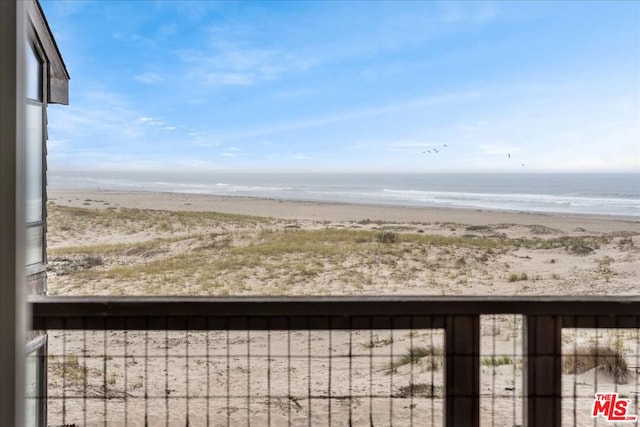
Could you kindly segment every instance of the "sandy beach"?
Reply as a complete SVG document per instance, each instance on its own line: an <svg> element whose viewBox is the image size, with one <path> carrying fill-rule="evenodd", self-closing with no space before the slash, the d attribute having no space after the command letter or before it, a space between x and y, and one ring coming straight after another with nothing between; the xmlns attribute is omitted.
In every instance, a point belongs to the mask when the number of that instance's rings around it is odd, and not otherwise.
<svg viewBox="0 0 640 427"><path fill-rule="evenodd" d="M404 206L364 205L336 203L306 202L240 197L217 196L196 194L147 192L140 191L132 192L105 190L71 190L49 189L48 199L62 205L93 208L120 207L176 211L209 211L245 215L253 215L290 220L331 221L357 221L367 218L373 221L396 222L442 223L447 222L471 225L506 224L527 225L537 224L554 228L567 232L582 228L595 232L607 232L626 231L640 234L640 217L582 215L497 211L489 211L470 209L425 208Z"/></svg>
<svg viewBox="0 0 640 427"><path fill-rule="evenodd" d="M155 283L154 289L161 294L213 295L220 294L408 294L465 295L491 294L510 295L535 294L637 294L636 279L640 270L640 258L635 238L640 234L640 219L632 217L607 217L465 210L315 203L168 193L52 190L49 195L48 247L50 267L49 289L51 294L148 294L144 284ZM204 276L208 265L216 277L226 274L227 284L213 283ZM69 264L90 256L99 264L84 268ZM390 244L378 244L384 232L395 241ZM135 266L148 266L143 278L135 273ZM191 266L183 257L190 252ZM310 241L320 245L311 248Z"/></svg>
<svg viewBox="0 0 640 427"><path fill-rule="evenodd" d="M53 295L391 295L637 295L640 272L640 218L610 217L314 203L183 194L107 191L49 190L48 223L49 292ZM229 362L224 357L193 361L186 370L184 358L171 359L170 364L142 357L140 332L92 333L86 350L81 333L50 334L50 394L62 393L61 373L87 368L89 389L97 397L109 395L108 411L100 399L94 407L84 407L83 399L69 400L64 421L82 423L83 409L91 412L88 421L108 419L110 425L122 425L126 406L129 425L141 425L146 412L164 424L183 425L187 412L191 413L190 425L205 425L205 413L218 424L225 425L230 410L233 425L249 418L258 425L269 418L274 425L306 424L308 418L326 424L329 412L338 424L351 416L354 425L368 425L372 416L378 421L375 425L406 425L411 419L442 421L442 331L360 331L350 333L292 333L292 347L277 333L190 333L150 334L148 344L150 352L183 354L187 341L193 354L238 354ZM513 316L498 316L482 320L482 366L483 421L511 426L522 422L522 388L521 319ZM638 335L635 331L566 331L566 354L596 342L623 355L630 368L623 381L618 381L598 366L578 372L568 369L562 384L566 394L589 395L597 383L598 391L613 390L628 394L635 391ZM338 394L356 390L365 395L392 391L393 398L325 401L305 399L310 389L316 395L326 392L329 369ZM359 359L350 367L342 360L329 367L315 355L330 354L334 357L369 352L381 357ZM143 390L152 389L161 393L191 396L191 403L176 398L170 411L164 399L143 400ZM287 365L286 358L268 357L266 347L275 354L300 353L313 361L299 366ZM252 399L203 399L226 387ZM398 363L398 357L419 346L430 350L414 362ZM588 413L591 400L578 401L579 425L592 421ZM82 375L64 383L68 394L78 393L83 388ZM62 421L60 400L50 401L50 422ZM428 385L431 398L423 393L405 393L409 383ZM110 359L105 373L101 349L109 347ZM63 347L81 357L69 360L61 357ZM130 357L118 357L126 340ZM251 385L247 380L249 352L251 356ZM573 408L567 404L566 415L570 420ZM259 375L267 366L272 376ZM344 389L348 374L351 389ZM393 404L394 420L388 418ZM99 389L106 381L109 390Z"/></svg>

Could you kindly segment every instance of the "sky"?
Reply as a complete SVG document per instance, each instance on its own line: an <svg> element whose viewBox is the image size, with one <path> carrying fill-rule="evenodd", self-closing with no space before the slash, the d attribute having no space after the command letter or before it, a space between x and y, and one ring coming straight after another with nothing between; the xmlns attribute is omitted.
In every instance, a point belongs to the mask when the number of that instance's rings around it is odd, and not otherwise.
<svg viewBox="0 0 640 427"><path fill-rule="evenodd" d="M40 0L70 74L70 106L49 106L48 170L224 170L430 172L640 172L640 2L582 2L258 1L89 1Z"/></svg>

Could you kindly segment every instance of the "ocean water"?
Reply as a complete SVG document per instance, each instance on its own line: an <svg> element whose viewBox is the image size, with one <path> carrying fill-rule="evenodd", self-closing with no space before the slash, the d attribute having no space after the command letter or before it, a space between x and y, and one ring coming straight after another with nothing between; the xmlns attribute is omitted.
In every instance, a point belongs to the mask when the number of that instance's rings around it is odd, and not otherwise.
<svg viewBox="0 0 640 427"><path fill-rule="evenodd" d="M51 188L82 189L138 190L267 198L274 199L386 205L467 208L494 210L640 216L640 174L484 174L462 173L458 174L340 173L274 173L226 172L88 172L67 171L63 172L49 172L48 183Z"/></svg>

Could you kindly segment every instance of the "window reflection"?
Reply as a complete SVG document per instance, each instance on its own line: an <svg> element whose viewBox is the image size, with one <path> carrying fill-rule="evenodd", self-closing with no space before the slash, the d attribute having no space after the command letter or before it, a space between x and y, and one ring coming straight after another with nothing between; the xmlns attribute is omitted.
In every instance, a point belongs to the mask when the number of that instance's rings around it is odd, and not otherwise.
<svg viewBox="0 0 640 427"><path fill-rule="evenodd" d="M38 226L28 227L26 231L26 265L30 265L43 262L43 226L39 224Z"/></svg>
<svg viewBox="0 0 640 427"><path fill-rule="evenodd" d="M26 118L27 128L25 149L26 165L26 223L38 222L43 220L43 163L42 159L43 155L42 109L41 105L27 104Z"/></svg>
<svg viewBox="0 0 640 427"><path fill-rule="evenodd" d="M39 394L39 382L38 361L39 351L34 351L26 357L26 386L25 395L26 399L25 404L25 426L38 426L39 414L39 406L37 398Z"/></svg>
<svg viewBox="0 0 640 427"><path fill-rule="evenodd" d="M32 45L29 42L26 50L27 54L26 67L26 89L27 98L34 100L42 100L42 65L39 56Z"/></svg>

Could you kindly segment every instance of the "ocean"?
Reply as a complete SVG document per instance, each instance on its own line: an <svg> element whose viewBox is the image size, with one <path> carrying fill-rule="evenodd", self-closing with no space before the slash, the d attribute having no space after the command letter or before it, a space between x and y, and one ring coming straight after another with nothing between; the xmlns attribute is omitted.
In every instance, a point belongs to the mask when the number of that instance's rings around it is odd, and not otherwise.
<svg viewBox="0 0 640 427"><path fill-rule="evenodd" d="M519 174L461 173L456 174L348 173L206 172L186 172L164 171L157 172L49 171L48 184L50 188L83 189L137 190L235 196L290 200L384 205L465 208L492 210L640 216L640 174L629 173Z"/></svg>

